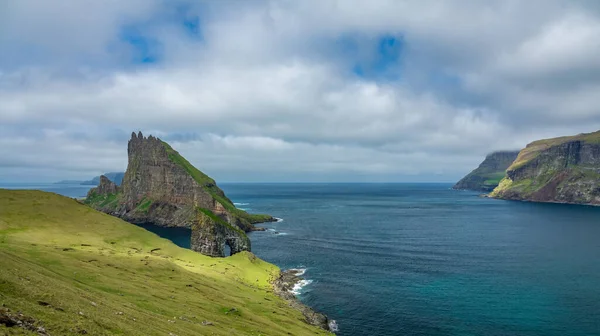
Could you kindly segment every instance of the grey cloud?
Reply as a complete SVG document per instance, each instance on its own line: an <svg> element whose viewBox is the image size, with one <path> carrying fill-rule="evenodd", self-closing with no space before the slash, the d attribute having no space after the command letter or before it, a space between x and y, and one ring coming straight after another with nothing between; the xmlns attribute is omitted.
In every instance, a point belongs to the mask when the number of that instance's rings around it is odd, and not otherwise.
<svg viewBox="0 0 600 336"><path fill-rule="evenodd" d="M600 127L599 97L600 65L596 56L600 50L600 7L589 1L461 1L459 5L445 1L311 1L195 2L189 10L201 16L202 40L194 40L164 21L150 28L166 49L164 62L144 68L126 66L105 52L122 23L148 20L159 13L163 3L156 1L105 2L101 9L84 1L57 6L41 1L10 2L0 29L0 49L11 49L12 62L0 55L0 131L0 157L11 157L0 164L0 178L19 168L52 178L64 171L64 177L124 169L126 139L132 130L150 132L171 142L196 165L225 180L257 179L262 176L293 180L451 180L472 169L488 151L519 148L536 138L592 131ZM377 38L389 34L402 37L401 80L392 82L352 75L351 65L374 56ZM335 43L345 36L356 37L359 50L353 55L344 55ZM44 59L24 55L23 45L49 51ZM432 74L453 79L442 87L431 82ZM82 22L91 8L95 17L86 25ZM35 18L32 27L22 23Z"/></svg>

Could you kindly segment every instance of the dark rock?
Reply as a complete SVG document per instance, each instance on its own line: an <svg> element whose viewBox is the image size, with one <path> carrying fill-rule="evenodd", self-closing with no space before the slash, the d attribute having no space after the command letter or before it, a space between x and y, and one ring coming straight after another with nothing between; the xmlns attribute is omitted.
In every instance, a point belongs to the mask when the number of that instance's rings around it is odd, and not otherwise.
<svg viewBox="0 0 600 336"><path fill-rule="evenodd" d="M100 178L100 182L96 190L97 193L105 195L110 194L117 194L119 189L117 185L105 176L101 174Z"/></svg>
<svg viewBox="0 0 600 336"><path fill-rule="evenodd" d="M287 270L281 272L279 277L273 282L275 294L288 301L289 305L302 313L307 323L321 328L325 330L333 332L330 327L330 322L332 322L326 315L319 313L310 308L299 301L292 292L295 285L303 279L298 274L298 270Z"/></svg>
<svg viewBox="0 0 600 336"><path fill-rule="evenodd" d="M225 252L225 245L229 246L232 255L242 251L251 251L251 246L250 241L246 234L238 228L234 227L223 220L215 216L212 217L204 213L200 212L197 220L192 228L191 249L210 256L224 256Z"/></svg>
<svg viewBox="0 0 600 336"><path fill-rule="evenodd" d="M519 151L502 151L489 154L481 164L474 170L458 182L452 189L465 190L470 190L486 192L492 191L506 175L506 169L512 164L519 154Z"/></svg>

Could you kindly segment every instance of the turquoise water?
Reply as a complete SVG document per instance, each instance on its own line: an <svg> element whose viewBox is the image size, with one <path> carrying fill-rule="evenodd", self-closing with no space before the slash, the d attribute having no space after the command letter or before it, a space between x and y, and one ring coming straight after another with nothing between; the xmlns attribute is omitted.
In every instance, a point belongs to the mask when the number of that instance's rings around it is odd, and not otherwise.
<svg viewBox="0 0 600 336"><path fill-rule="evenodd" d="M228 196L252 212L267 212L284 220L264 225L277 231L251 233L254 252L260 257L284 268L306 268L305 277L313 282L302 289L300 296L303 301L337 320L341 335L600 335L600 208L551 204L522 203L480 198L476 193L455 191L445 184L278 184L252 185L222 185Z"/></svg>
<svg viewBox="0 0 600 336"><path fill-rule="evenodd" d="M448 184L222 184L222 188L238 206L252 212L264 212L282 218L281 222L264 224L270 231L251 233L253 253L284 268L306 268L305 277L313 282L300 289L300 299L338 321L340 335L600 335L600 208L552 204L522 203L480 198L476 193L451 190ZM183 246L189 246L188 232L163 230L157 232ZM76 197L79 191L69 190L69 196Z"/></svg>

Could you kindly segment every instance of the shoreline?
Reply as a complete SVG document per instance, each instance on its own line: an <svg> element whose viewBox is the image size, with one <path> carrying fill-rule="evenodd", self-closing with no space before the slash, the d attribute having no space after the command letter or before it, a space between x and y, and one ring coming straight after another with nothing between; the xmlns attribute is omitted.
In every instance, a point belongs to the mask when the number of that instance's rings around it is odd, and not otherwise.
<svg viewBox="0 0 600 336"><path fill-rule="evenodd" d="M319 327L334 334L337 330L337 325L335 324L335 320L331 320L325 315L314 310L310 307L304 304L298 299L294 293L294 291L297 287L297 285L306 280L300 276L304 275L304 270L294 269L289 269L284 271L280 271L279 277L272 282L275 294L287 301L291 307L301 312L305 318L305 322L311 325Z"/></svg>

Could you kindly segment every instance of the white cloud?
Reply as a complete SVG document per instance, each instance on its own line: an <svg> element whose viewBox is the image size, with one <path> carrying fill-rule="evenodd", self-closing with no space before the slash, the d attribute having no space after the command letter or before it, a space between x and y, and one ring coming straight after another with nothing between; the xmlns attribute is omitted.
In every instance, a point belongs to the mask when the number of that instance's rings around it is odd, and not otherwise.
<svg viewBox="0 0 600 336"><path fill-rule="evenodd" d="M596 56L600 50L600 18L589 2L545 1L461 2L461 6L445 1L321 1L191 2L188 15L199 14L201 38L190 38L180 22L176 22L161 1L94 2L78 1L49 2L28 0L10 1L0 16L0 49L12 51L0 58L0 155L11 158L0 165L0 179L20 170L42 179L81 177L86 174L123 169L127 134L138 129L174 140L176 148L217 178L234 179L320 180L385 179L453 180L475 166L485 153L493 150L518 148L539 137L591 131L600 126L599 98L600 64ZM402 44L401 61L393 67L400 77L399 81L352 74L353 62L372 62L377 56L377 40L384 35L396 36ZM127 64L130 46L118 38L123 25L142 25L164 48L159 63L148 66ZM342 37L354 39L359 49L349 53L339 44ZM431 79L437 76L452 78L451 83L440 84Z"/></svg>

